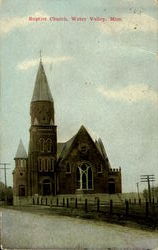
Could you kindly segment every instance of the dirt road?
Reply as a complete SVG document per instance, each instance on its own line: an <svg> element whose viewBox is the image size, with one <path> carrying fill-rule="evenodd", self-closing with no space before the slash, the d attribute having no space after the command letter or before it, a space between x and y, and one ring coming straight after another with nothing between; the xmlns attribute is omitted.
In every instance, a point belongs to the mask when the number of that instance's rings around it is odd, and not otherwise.
<svg viewBox="0 0 158 250"><path fill-rule="evenodd" d="M50 248L48 249L57 248L79 248L77 249L86 248L90 249L93 248L115 248L113 247L122 248L129 248L134 249L138 248L143 249L154 249L158 248L158 232L151 232L138 229L134 229L122 226L111 224L105 222L77 219L79 218L71 218L64 216L52 215L41 213L31 213L23 211L18 211L10 209L0 209L0 214L2 211L2 231L1 236L2 240L2 244L4 248L18 248L22 249L27 248Z"/></svg>

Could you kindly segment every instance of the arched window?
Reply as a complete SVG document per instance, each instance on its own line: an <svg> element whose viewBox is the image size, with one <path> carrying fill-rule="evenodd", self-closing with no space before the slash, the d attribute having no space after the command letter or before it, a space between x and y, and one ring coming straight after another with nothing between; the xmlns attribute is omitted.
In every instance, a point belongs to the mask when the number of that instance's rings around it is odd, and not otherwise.
<svg viewBox="0 0 158 250"><path fill-rule="evenodd" d="M21 163L20 159L17 159L17 165L19 168Z"/></svg>
<svg viewBox="0 0 158 250"><path fill-rule="evenodd" d="M26 165L26 161L27 160L23 159L23 166L25 169Z"/></svg>
<svg viewBox="0 0 158 250"><path fill-rule="evenodd" d="M44 171L45 167L45 159L41 159L41 171Z"/></svg>
<svg viewBox="0 0 158 250"><path fill-rule="evenodd" d="M82 189L87 189L87 178L86 173L82 173Z"/></svg>
<svg viewBox="0 0 158 250"><path fill-rule="evenodd" d="M52 150L52 140L51 139L47 139L47 152L51 152Z"/></svg>
<svg viewBox="0 0 158 250"><path fill-rule="evenodd" d="M51 159L51 170L54 171L54 159Z"/></svg>
<svg viewBox="0 0 158 250"><path fill-rule="evenodd" d="M80 189L80 171L79 167L77 167L76 176L76 188L79 189Z"/></svg>
<svg viewBox="0 0 158 250"><path fill-rule="evenodd" d="M45 140L42 138L41 137L39 141L40 143L40 151L43 152L44 152Z"/></svg>
<svg viewBox="0 0 158 250"><path fill-rule="evenodd" d="M92 169L90 168L88 168L88 189L92 189Z"/></svg>
<svg viewBox="0 0 158 250"><path fill-rule="evenodd" d="M38 168L41 173L42 170L42 160L40 158L38 161Z"/></svg>
<svg viewBox="0 0 158 250"><path fill-rule="evenodd" d="M45 158L45 166L44 170L47 171L48 171L48 160L49 159Z"/></svg>
<svg viewBox="0 0 158 250"><path fill-rule="evenodd" d="M48 171L52 170L51 169L51 160L52 159L48 158Z"/></svg>
<svg viewBox="0 0 158 250"><path fill-rule="evenodd" d="M81 189L88 190L93 188L93 178L92 169L90 165L86 163L84 163L78 167L76 171L76 187L77 189Z"/></svg>
<svg viewBox="0 0 158 250"><path fill-rule="evenodd" d="M45 157L42 158L41 156L38 160L38 169L40 172L45 171L43 172L54 171L54 160L53 158Z"/></svg>
<svg viewBox="0 0 158 250"><path fill-rule="evenodd" d="M82 164L81 169L84 171L86 171L87 167L86 164Z"/></svg>

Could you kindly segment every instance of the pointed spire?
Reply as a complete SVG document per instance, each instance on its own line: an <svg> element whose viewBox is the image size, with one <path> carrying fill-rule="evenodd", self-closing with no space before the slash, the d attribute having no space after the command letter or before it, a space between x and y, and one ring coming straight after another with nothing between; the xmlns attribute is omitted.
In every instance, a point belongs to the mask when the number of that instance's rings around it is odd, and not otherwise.
<svg viewBox="0 0 158 250"><path fill-rule="evenodd" d="M53 102L53 100L50 89L48 83L47 79L42 62L41 50L40 53L40 61L38 70L36 78L34 90L31 102L38 101L49 101Z"/></svg>
<svg viewBox="0 0 158 250"><path fill-rule="evenodd" d="M81 132L86 132L87 134L87 129L83 126L85 125L81 125L81 126L78 132L81 131L79 132L83 131Z"/></svg>
<svg viewBox="0 0 158 250"><path fill-rule="evenodd" d="M27 154L25 148L21 139L20 140L19 144L15 157L15 159L19 159L17 158L22 159L23 159L27 158Z"/></svg>

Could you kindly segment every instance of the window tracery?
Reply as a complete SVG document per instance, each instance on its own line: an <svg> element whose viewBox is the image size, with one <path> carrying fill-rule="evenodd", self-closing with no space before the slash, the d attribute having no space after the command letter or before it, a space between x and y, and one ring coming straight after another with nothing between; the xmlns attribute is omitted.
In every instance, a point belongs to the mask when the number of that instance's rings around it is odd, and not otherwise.
<svg viewBox="0 0 158 250"><path fill-rule="evenodd" d="M78 167L77 166L76 175L76 188L79 189L84 190L88 190L93 189L93 175L91 166L86 163L83 163L83 164Z"/></svg>

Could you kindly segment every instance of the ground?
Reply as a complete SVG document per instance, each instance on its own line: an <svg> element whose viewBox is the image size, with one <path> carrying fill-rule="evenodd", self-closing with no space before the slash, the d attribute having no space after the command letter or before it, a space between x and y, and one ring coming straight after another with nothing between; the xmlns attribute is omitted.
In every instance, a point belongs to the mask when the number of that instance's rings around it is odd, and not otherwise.
<svg viewBox="0 0 158 250"><path fill-rule="evenodd" d="M158 231L147 231L139 229L135 229L128 227L98 221L88 220L57 215L45 214L44 211L38 212L31 212L0 208L0 214L2 214L2 222L1 243L4 248L18 248L22 249L27 248L34 248L38 249L45 248L75 248L79 249L84 248L111 248L116 247L122 249L122 248L141 249L158 249Z"/></svg>

